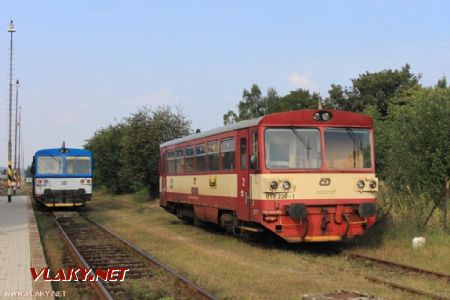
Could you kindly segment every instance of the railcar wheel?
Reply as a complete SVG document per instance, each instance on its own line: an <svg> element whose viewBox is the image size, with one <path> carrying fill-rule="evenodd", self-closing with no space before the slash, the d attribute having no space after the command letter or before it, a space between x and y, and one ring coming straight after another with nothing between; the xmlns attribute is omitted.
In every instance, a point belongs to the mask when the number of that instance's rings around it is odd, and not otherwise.
<svg viewBox="0 0 450 300"><path fill-rule="evenodd" d="M197 217L194 212L193 223L194 226L198 226L200 227L204 225L204 222L198 218Z"/></svg>
<svg viewBox="0 0 450 300"><path fill-rule="evenodd" d="M226 211L228 212L222 212L219 218L219 226L227 232L232 234L234 235L238 235L240 234L239 223L235 215L231 212Z"/></svg>

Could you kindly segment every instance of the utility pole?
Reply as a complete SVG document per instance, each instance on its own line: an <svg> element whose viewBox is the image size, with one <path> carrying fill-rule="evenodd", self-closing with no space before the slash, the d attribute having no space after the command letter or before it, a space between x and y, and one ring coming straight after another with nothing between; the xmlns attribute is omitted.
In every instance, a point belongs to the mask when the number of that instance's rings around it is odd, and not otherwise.
<svg viewBox="0 0 450 300"><path fill-rule="evenodd" d="M13 34L15 30L13 21L11 20L8 28L8 32L10 32L10 63L9 86L9 122L8 145L8 202L11 202L12 184L13 179L12 172L11 162L12 156L12 145L11 141L12 125L12 71L13 49Z"/></svg>
<svg viewBox="0 0 450 300"><path fill-rule="evenodd" d="M17 164L18 172L18 187L20 190L22 182L21 161L21 149L22 145L21 140L21 133L22 129L21 120L21 112L22 108L23 107L19 106L19 113L18 126L19 130L18 145L18 161L17 159L18 165Z"/></svg>
<svg viewBox="0 0 450 300"><path fill-rule="evenodd" d="M13 192L15 195L19 184L18 178L17 165L18 135L18 128L19 124L18 117L18 104L19 84L19 80L16 80L16 91L15 112L15 125L14 146L14 173L13 171L14 179Z"/></svg>

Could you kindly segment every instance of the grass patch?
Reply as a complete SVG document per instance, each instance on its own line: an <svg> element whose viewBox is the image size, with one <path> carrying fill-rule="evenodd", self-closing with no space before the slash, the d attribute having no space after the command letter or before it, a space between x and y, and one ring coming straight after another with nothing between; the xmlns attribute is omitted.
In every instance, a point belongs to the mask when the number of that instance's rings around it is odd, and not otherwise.
<svg viewBox="0 0 450 300"><path fill-rule="evenodd" d="M299 299L303 294L330 291L340 289L357 290L389 299L404 299L408 295L366 281L363 275L372 275L384 278L383 270L370 270L347 260L344 254L358 251L382 258L411 263L437 271L446 272L450 270L449 261L445 258L450 256L450 236L446 233L438 233L430 229L426 246L414 252L410 247L409 228L394 226L389 222L376 227L367 235L362 238L343 243L307 244L291 245L276 239L266 243L256 243L227 235L213 226L197 227L185 224L161 209L158 201L137 201L133 195L112 196L100 193L95 195L94 199L83 211L91 217L156 257L220 298L235 299ZM109 209L112 201L114 209Z"/></svg>

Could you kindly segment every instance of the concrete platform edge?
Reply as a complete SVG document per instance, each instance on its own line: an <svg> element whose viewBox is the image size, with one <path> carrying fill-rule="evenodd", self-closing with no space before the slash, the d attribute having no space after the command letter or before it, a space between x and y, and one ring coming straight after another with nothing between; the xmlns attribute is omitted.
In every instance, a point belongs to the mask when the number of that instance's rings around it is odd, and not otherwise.
<svg viewBox="0 0 450 300"><path fill-rule="evenodd" d="M38 228L34 211L32 205L30 196L27 196L28 202L29 235L30 243L30 265L38 269L48 267L41 242ZM40 291L44 291L53 292L52 286L50 282L41 280L37 281L32 281L33 287L33 295L37 295ZM46 297L38 297L34 296L33 299L54 299L53 295Z"/></svg>

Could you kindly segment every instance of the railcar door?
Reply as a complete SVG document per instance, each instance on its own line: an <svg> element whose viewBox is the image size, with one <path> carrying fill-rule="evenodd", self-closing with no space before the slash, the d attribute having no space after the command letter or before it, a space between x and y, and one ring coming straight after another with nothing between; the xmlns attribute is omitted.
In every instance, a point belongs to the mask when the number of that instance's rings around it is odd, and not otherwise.
<svg viewBox="0 0 450 300"><path fill-rule="evenodd" d="M237 155L238 155L237 182L238 201L237 206L237 215L238 219L243 220L249 220L250 216L250 207L249 188L250 184L249 179L249 160L248 162L249 154L249 129L245 129L238 132L238 140Z"/></svg>

